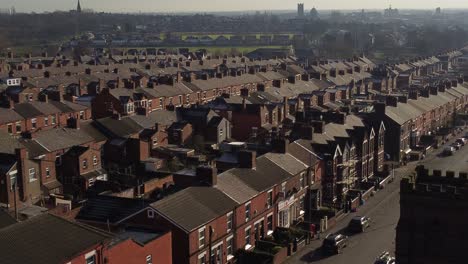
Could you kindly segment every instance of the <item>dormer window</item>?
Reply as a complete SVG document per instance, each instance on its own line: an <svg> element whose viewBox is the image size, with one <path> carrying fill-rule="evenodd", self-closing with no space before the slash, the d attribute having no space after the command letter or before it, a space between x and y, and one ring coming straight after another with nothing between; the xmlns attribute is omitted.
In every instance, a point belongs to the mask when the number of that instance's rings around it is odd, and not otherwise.
<svg viewBox="0 0 468 264"><path fill-rule="evenodd" d="M125 112L126 114L130 114L134 112L134 104L130 103L129 103L125 105L124 106Z"/></svg>

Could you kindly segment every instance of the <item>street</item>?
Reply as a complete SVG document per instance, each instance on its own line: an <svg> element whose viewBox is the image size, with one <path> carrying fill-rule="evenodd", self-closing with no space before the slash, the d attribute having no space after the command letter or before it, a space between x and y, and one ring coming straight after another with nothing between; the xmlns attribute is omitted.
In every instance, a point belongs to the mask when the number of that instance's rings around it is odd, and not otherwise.
<svg viewBox="0 0 468 264"><path fill-rule="evenodd" d="M439 168L443 170L468 171L467 156L468 158L468 145L449 157L438 157L444 147L429 152L425 160L421 162L413 162L404 167L399 168L395 170L395 181L378 192L369 200L364 205L359 208L358 212L349 214L338 221L337 225L332 228L322 235L322 239L328 234L338 232L346 234L345 229L352 217L359 215L369 216L372 220L371 225L364 233L355 235L349 235L349 240L348 245L341 254L332 256L322 256L320 248L322 240L314 240L301 251L287 260L285 263L321 263L325 264L356 263L374 263L375 259L384 251L388 251L394 256L395 244L395 229L399 219L400 212L399 199L399 183L402 177L406 176L413 172L417 165L422 164L431 168Z"/></svg>

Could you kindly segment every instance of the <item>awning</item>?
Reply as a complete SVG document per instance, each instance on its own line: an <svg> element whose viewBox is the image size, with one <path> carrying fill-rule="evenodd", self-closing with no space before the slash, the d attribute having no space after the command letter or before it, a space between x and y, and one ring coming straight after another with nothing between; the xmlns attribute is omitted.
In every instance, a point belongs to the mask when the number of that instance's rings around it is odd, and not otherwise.
<svg viewBox="0 0 468 264"><path fill-rule="evenodd" d="M44 187L50 191L50 190L54 190L58 188L62 187L62 185L59 181L55 180L44 184Z"/></svg>

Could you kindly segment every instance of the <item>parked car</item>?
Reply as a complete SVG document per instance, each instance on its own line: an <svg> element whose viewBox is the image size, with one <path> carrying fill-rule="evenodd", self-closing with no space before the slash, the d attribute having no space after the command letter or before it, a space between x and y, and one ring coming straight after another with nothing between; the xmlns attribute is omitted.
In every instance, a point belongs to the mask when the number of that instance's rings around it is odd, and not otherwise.
<svg viewBox="0 0 468 264"><path fill-rule="evenodd" d="M451 146L446 146L448 147L445 147L442 153L445 156L449 156L453 155L456 150L455 148Z"/></svg>
<svg viewBox="0 0 468 264"><path fill-rule="evenodd" d="M364 230L370 226L370 219L369 217L361 216L356 216L349 222L348 226L348 230L354 233L357 233L364 232Z"/></svg>
<svg viewBox="0 0 468 264"><path fill-rule="evenodd" d="M341 253L343 248L347 247L348 238L347 236L340 234L330 234L324 239L322 247L323 252L327 254L339 254Z"/></svg>
<svg viewBox="0 0 468 264"><path fill-rule="evenodd" d="M375 264L395 264L396 262L395 258L391 256L389 252L383 252L376 260L374 263Z"/></svg>
<svg viewBox="0 0 468 264"><path fill-rule="evenodd" d="M456 149L456 150L460 150L462 146L460 143L455 142L450 145Z"/></svg>
<svg viewBox="0 0 468 264"><path fill-rule="evenodd" d="M466 146L465 145L467 141L465 138L458 138L456 141L456 143L458 143L462 145L462 146Z"/></svg>

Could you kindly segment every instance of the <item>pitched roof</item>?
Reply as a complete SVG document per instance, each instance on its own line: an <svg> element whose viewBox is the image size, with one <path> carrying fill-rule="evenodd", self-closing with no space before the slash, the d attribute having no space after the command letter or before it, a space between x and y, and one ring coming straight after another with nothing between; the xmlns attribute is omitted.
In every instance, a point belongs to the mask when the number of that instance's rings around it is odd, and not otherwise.
<svg viewBox="0 0 468 264"><path fill-rule="evenodd" d="M109 234L95 230L89 227L70 222L59 217L48 214L43 214L27 221L15 224L0 230L0 252L2 264L30 263L34 259L34 263L43 264L61 264L66 262L79 254L84 253L89 250L94 246L110 238Z"/></svg>
<svg viewBox="0 0 468 264"><path fill-rule="evenodd" d="M30 103L19 103L21 104L17 104L14 106L14 110L20 115L27 119L30 118L32 118L43 115L42 114L42 112L40 111Z"/></svg>
<svg viewBox="0 0 468 264"><path fill-rule="evenodd" d="M95 139L80 129L59 128L55 129L46 130L38 132L33 140L41 145L49 151L54 151L58 150L67 149L74 146L81 145L87 143L93 142Z"/></svg>
<svg viewBox="0 0 468 264"><path fill-rule="evenodd" d="M12 109L0 108L0 124L5 124L23 120L25 119L19 114L13 110Z"/></svg>
<svg viewBox="0 0 468 264"><path fill-rule="evenodd" d="M114 136L118 137L125 138L138 133L142 131L144 128L136 122L130 117L126 117L119 120L112 117L108 117L100 119L95 121L98 128L101 128L103 133L109 136Z"/></svg>
<svg viewBox="0 0 468 264"><path fill-rule="evenodd" d="M158 211L161 215L188 233L205 224L221 216L234 209L238 204L221 191L216 188L210 187L190 187L152 204L151 207Z"/></svg>
<svg viewBox="0 0 468 264"><path fill-rule="evenodd" d="M121 221L125 218L135 213L148 206L149 204L147 201L139 199L123 198L119 197L105 196L98 196L88 199L85 204L82 208L78 214L76 218L78 220L105 223L108 221L112 224L115 224Z"/></svg>

